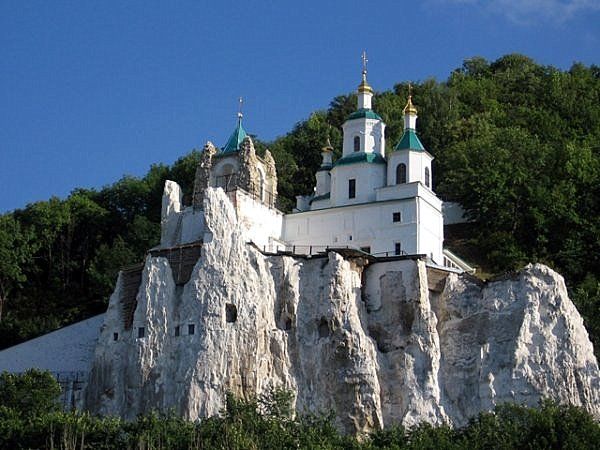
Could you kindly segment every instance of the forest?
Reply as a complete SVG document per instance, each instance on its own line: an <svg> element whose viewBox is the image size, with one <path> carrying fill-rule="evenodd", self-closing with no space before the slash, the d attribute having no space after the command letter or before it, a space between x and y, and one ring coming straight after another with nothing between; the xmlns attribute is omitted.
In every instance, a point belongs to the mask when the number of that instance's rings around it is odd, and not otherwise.
<svg viewBox="0 0 600 450"><path fill-rule="evenodd" d="M433 170L434 189L443 200L460 202L472 222L463 226L447 227L445 245L479 268L481 278L520 268L528 262L543 262L562 274L599 355L600 331L600 67L575 63L567 70L541 65L524 55L510 54L491 62L479 57L467 59L443 81L432 79L412 83L413 100L419 111L417 130L424 145L435 158ZM183 155L173 165L153 164L142 178L126 175L115 183L98 189L75 189L65 200L55 197L0 215L0 349L105 311L119 268L143 261L147 250L159 242L161 198L164 183L168 178L181 184L189 202L199 151L194 149ZM311 193L323 143L329 137L339 157L341 146L341 124L356 107L355 93L336 96L327 108L314 112L285 135L267 143L254 136L258 154L269 148L276 161L279 180L279 209L290 212L297 194ZM373 107L387 124L386 139L389 152L402 134L403 110L408 94L408 81L402 81L391 90L376 93Z"/></svg>

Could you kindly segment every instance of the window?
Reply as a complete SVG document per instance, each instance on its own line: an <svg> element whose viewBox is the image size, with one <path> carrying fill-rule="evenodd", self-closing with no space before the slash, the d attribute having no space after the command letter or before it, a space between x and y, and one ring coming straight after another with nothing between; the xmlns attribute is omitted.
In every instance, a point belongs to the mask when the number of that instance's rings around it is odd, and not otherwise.
<svg viewBox="0 0 600 450"><path fill-rule="evenodd" d="M348 195L350 199L355 198L356 196L356 180L354 179L350 179L348 183Z"/></svg>
<svg viewBox="0 0 600 450"><path fill-rule="evenodd" d="M401 255L402 253L401 247L401 243L400 242L396 242L394 245L394 254L397 255Z"/></svg>
<svg viewBox="0 0 600 450"><path fill-rule="evenodd" d="M401 222L401 213L399 212L393 212L393 222Z"/></svg>
<svg viewBox="0 0 600 450"><path fill-rule="evenodd" d="M402 184L406 183L406 166L404 163L400 163L396 168L396 184Z"/></svg>
<svg viewBox="0 0 600 450"><path fill-rule="evenodd" d="M118 340L118 336L119 336L117 332L113 333L113 340L116 341Z"/></svg>
<svg viewBox="0 0 600 450"><path fill-rule="evenodd" d="M354 152L359 152L360 150L360 137L355 135L353 143L354 145Z"/></svg>
<svg viewBox="0 0 600 450"><path fill-rule="evenodd" d="M237 318L237 309L235 305L227 303L226 306L226 322L231 323L232 323L236 322Z"/></svg>
<svg viewBox="0 0 600 450"><path fill-rule="evenodd" d="M176 326L175 329L175 335L176 337L180 336L180 326Z"/></svg>
<svg viewBox="0 0 600 450"><path fill-rule="evenodd" d="M349 241L352 241L353 240L353 236L351 235L349 235Z"/></svg>
<svg viewBox="0 0 600 450"><path fill-rule="evenodd" d="M139 327L138 330L138 338L143 338L145 335L145 328L143 327Z"/></svg>
<svg viewBox="0 0 600 450"><path fill-rule="evenodd" d="M195 325L193 324L189 324L188 327L188 335L194 335L195 331Z"/></svg>
<svg viewBox="0 0 600 450"><path fill-rule="evenodd" d="M425 170L425 185L428 187L430 187L430 172L429 167L426 167Z"/></svg>

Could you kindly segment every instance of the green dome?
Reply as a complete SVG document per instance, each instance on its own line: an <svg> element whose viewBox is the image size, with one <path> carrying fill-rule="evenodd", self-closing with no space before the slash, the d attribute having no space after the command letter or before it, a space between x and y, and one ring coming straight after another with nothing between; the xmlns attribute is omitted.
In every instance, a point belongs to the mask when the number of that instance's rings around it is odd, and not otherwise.
<svg viewBox="0 0 600 450"><path fill-rule="evenodd" d="M411 129L405 129L405 130L399 142L394 148L395 151L400 150L411 149L409 150L425 151L425 149L418 137L415 131Z"/></svg>
<svg viewBox="0 0 600 450"><path fill-rule="evenodd" d="M346 120L350 120L362 118L381 120L383 119L376 113L371 109L365 108L361 108L349 115Z"/></svg>

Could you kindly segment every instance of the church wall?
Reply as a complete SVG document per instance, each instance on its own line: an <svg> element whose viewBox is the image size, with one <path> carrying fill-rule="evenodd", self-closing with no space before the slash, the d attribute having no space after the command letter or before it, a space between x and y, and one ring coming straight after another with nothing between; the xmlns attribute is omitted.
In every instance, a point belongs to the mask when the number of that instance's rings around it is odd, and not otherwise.
<svg viewBox="0 0 600 450"><path fill-rule="evenodd" d="M385 185L385 165L381 164L361 163L356 164L336 166L332 171L331 206L340 206L356 204L375 201L375 189ZM349 191L348 187L350 179L356 179L356 185L355 198L349 198Z"/></svg>
<svg viewBox="0 0 600 450"><path fill-rule="evenodd" d="M418 152L411 151L409 154L409 163L407 169L407 182L414 182L419 181L425 185L425 167L429 167L430 175L430 187L432 186L431 182L432 178L431 165L431 157L424 152Z"/></svg>
<svg viewBox="0 0 600 450"><path fill-rule="evenodd" d="M417 253L417 225L416 202L415 198L359 205L350 208L334 208L285 215L283 238L289 245L304 246L295 249L297 253L308 252L308 246L370 247L371 253L393 254L395 249L395 242L401 242L403 251L412 254ZM393 223L393 214L400 212L401 221Z"/></svg>
<svg viewBox="0 0 600 450"><path fill-rule="evenodd" d="M418 254L425 254L429 256L433 255L433 260L439 264L443 264L442 248L443 238L443 218L440 210L435 206L431 204L421 197L418 200L421 218L419 226L419 245Z"/></svg>
<svg viewBox="0 0 600 450"><path fill-rule="evenodd" d="M261 248L266 247L267 250L273 250L272 246L274 242L278 241L282 238L283 220L284 215L274 208L270 208L260 201L240 191L236 191L231 194L235 195L235 202L238 215L238 219L253 242Z"/></svg>

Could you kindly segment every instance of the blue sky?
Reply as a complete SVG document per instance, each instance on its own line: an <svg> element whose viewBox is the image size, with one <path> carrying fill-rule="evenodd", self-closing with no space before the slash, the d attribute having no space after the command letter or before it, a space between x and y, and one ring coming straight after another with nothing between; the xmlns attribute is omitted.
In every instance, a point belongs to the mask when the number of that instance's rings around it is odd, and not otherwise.
<svg viewBox="0 0 600 450"><path fill-rule="evenodd" d="M152 163L171 163L180 156L210 140L221 147L234 127L238 96L244 96L244 123L247 130L267 141L285 133L313 110L326 108L332 97L354 90L360 79L362 49L369 53L369 81L376 90L391 89L396 82L434 77L441 81L466 58L479 55L491 60L507 53L521 52L541 63L568 69L574 61L600 65L600 0L423 0L418 2L398 1L211 1L14 1L0 0L0 213L55 195L63 198L75 187L101 187L117 180L124 174L143 175Z"/></svg>

